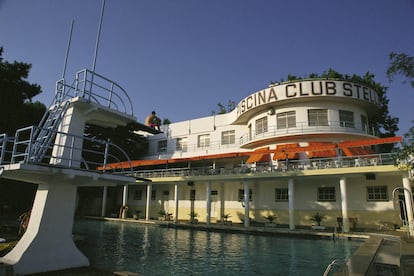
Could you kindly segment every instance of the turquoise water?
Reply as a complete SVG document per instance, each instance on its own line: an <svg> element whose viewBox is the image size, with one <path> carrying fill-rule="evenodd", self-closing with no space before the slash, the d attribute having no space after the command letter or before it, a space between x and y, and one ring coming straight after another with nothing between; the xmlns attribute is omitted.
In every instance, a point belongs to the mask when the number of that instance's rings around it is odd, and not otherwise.
<svg viewBox="0 0 414 276"><path fill-rule="evenodd" d="M73 232L76 238L81 239L77 244L79 248L89 259L92 266L111 271L128 271L146 275L322 275L325 269L333 259L348 259L361 244L361 241L341 241L285 238L281 237L223 233L167 228L157 226L131 223L95 221L83 220L75 223Z"/></svg>

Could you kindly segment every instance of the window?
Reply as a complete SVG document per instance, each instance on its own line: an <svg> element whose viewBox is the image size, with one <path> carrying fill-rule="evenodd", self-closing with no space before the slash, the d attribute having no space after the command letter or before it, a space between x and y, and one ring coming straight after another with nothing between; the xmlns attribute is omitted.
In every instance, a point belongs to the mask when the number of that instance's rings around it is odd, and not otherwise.
<svg viewBox="0 0 414 276"><path fill-rule="evenodd" d="M277 129L284 129L289 128L296 127L296 112L294 111L290 111L288 112L278 113L277 116Z"/></svg>
<svg viewBox="0 0 414 276"><path fill-rule="evenodd" d="M348 127L353 128L355 127L354 120L354 113L350 111L340 110L339 109L339 114L340 126L343 127Z"/></svg>
<svg viewBox="0 0 414 276"><path fill-rule="evenodd" d="M181 151L186 152L187 150L187 137L182 137L184 138L177 138L176 141L176 149L177 151Z"/></svg>
<svg viewBox="0 0 414 276"><path fill-rule="evenodd" d="M227 145L234 144L235 142L235 131L233 130L229 130L231 131L223 131L221 137L221 144L223 145Z"/></svg>
<svg viewBox="0 0 414 276"><path fill-rule="evenodd" d="M169 196L169 190L164 190L163 192L163 196Z"/></svg>
<svg viewBox="0 0 414 276"><path fill-rule="evenodd" d="M263 117L263 118L256 120L256 135L264 133L268 131L268 124L267 117Z"/></svg>
<svg viewBox="0 0 414 276"><path fill-rule="evenodd" d="M152 190L151 193L151 200L156 200L156 190Z"/></svg>
<svg viewBox="0 0 414 276"><path fill-rule="evenodd" d="M162 141L158 141L158 152L166 152L167 150L167 140L160 140Z"/></svg>
<svg viewBox="0 0 414 276"><path fill-rule="evenodd" d="M368 122L367 124L368 120L367 122L367 117L363 115L361 115L361 127L364 132L366 132L368 127Z"/></svg>
<svg viewBox="0 0 414 276"><path fill-rule="evenodd" d="M197 144L199 148L202 148L209 147L210 142L210 138L209 134L205 134L203 135L199 135L198 138L198 144Z"/></svg>
<svg viewBox="0 0 414 276"><path fill-rule="evenodd" d="M216 190L212 190L211 192L211 196L217 196L218 195L218 191Z"/></svg>
<svg viewBox="0 0 414 276"><path fill-rule="evenodd" d="M275 191L275 201L288 201L288 189L286 188L276 188Z"/></svg>
<svg viewBox="0 0 414 276"><path fill-rule="evenodd" d="M319 187L318 190L318 201L336 201L335 191L335 187Z"/></svg>
<svg viewBox="0 0 414 276"><path fill-rule="evenodd" d="M190 200L193 201L195 200L196 196L196 190L192 189L191 191L190 189Z"/></svg>
<svg viewBox="0 0 414 276"><path fill-rule="evenodd" d="M387 186L368 186L367 189L367 201L388 201L388 199Z"/></svg>
<svg viewBox="0 0 414 276"><path fill-rule="evenodd" d="M311 126L328 126L328 113L327 109L311 109L309 110L308 111L308 125Z"/></svg>
<svg viewBox="0 0 414 276"><path fill-rule="evenodd" d="M244 189L239 189L238 194L239 202L244 202ZM252 189L249 189L249 201L252 201Z"/></svg>
<svg viewBox="0 0 414 276"><path fill-rule="evenodd" d="M142 200L142 197L143 191L139 189L136 189L134 192L133 196L133 200Z"/></svg>

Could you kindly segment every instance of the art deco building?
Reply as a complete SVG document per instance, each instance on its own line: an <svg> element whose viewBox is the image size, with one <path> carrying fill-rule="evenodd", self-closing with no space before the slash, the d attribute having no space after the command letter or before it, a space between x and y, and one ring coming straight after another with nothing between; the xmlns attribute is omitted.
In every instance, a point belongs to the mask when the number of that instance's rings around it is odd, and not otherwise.
<svg viewBox="0 0 414 276"><path fill-rule="evenodd" d="M311 217L317 213L325 216L324 225L333 227L343 223L345 232L353 228L380 228L386 226L402 226L401 213L405 221L411 207L405 208L408 203L404 201L404 188L411 191L408 173L397 168L391 151L393 144L401 141L401 137L378 138L372 120L379 111L379 103L376 91L365 85L345 80L312 79L271 85L242 99L234 110L228 113L183 121L162 126L162 132L147 136L149 147L147 155L141 160L132 161L135 176L142 181L124 188L122 205L128 205L130 211L140 210L141 217L157 219L164 212L171 215L166 217L178 221L191 220L190 214L197 214L197 220L208 224L225 222L229 220L233 223L256 224L266 223L269 216L277 216L276 223L291 228L312 225ZM110 169L120 168L123 164L109 164Z"/></svg>

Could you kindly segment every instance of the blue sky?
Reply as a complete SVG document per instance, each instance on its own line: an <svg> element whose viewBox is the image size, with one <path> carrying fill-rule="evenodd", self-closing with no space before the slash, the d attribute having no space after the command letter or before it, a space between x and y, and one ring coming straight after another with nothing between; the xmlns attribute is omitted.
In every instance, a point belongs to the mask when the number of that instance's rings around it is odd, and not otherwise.
<svg viewBox="0 0 414 276"><path fill-rule="evenodd" d="M207 116L217 109L217 102L225 104L230 100L238 102L248 95L267 87L270 81L278 81L286 78L288 74L303 76L314 72L319 74L331 68L344 74L363 74L368 71L376 75L375 80L388 87L390 114L400 119L400 134L407 132L414 119L414 88L402 83L403 78L396 78L392 84L387 81L385 73L389 65L389 52L403 52L414 56L414 0L350 0L344 1L322 0L303 1L293 0L147 0L106 0L105 12L96 67L96 72L110 78L125 88L133 100L135 116L140 123L154 109L161 118L167 118L174 122ZM29 80L42 86L43 93L35 99L49 105L53 99L55 83L62 74L71 21L75 21L66 78L73 81L76 71L92 66L102 0L0 0L0 46L4 47L4 59L10 62L16 60L33 64Z"/></svg>

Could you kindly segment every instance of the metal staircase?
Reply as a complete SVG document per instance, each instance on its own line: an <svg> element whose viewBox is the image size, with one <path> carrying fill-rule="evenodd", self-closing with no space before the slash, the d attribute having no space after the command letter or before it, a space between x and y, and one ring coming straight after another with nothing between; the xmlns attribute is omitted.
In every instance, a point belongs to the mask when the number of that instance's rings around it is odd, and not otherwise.
<svg viewBox="0 0 414 276"><path fill-rule="evenodd" d="M54 141L58 128L59 124L61 123L70 103L68 100L64 102L58 102L54 104L52 108L47 111L44 115L40 123L33 136L33 140L34 142L31 149L32 155L31 154L32 159L28 162L32 161L36 163L41 161L49 148L53 145Z"/></svg>
<svg viewBox="0 0 414 276"><path fill-rule="evenodd" d="M30 163L40 163L45 156L48 150L52 148L58 128L64 117L70 103L69 100L64 101L60 91L57 92L52 104L43 116L39 124L36 128L23 128L16 131L16 141L14 145L12 160L12 163L24 161ZM20 147L25 147L24 153L18 149Z"/></svg>

